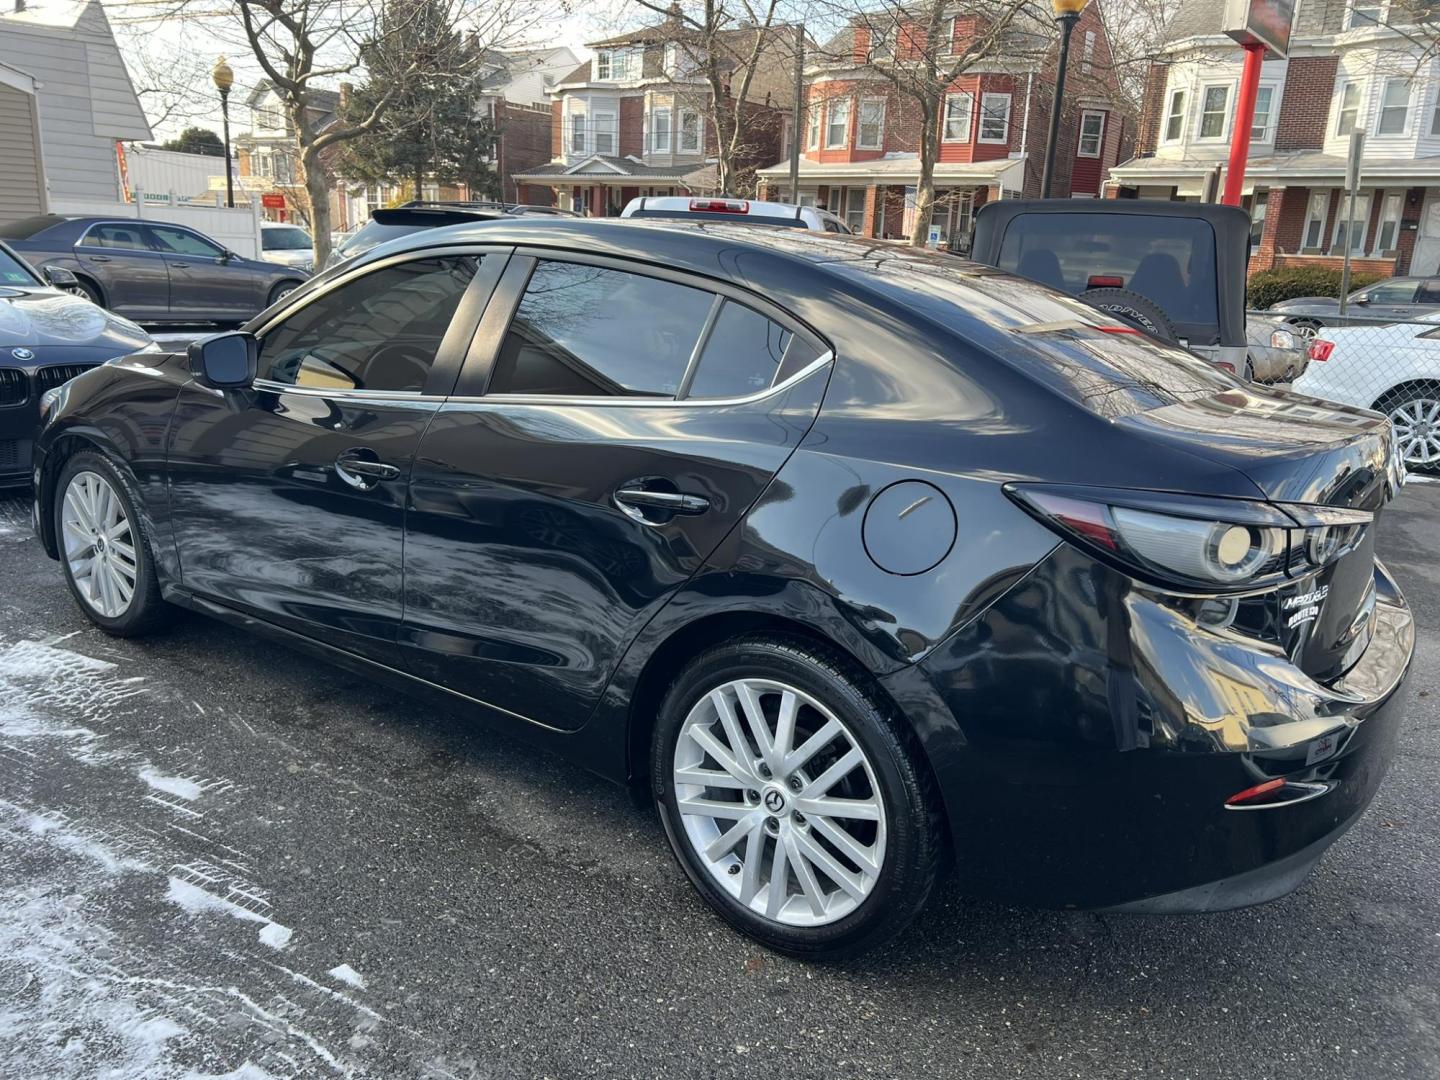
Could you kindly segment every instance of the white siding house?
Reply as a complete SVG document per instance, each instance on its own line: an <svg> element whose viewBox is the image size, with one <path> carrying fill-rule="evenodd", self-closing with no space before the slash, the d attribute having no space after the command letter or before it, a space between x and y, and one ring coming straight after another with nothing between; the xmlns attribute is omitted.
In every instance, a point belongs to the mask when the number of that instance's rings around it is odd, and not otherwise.
<svg viewBox="0 0 1440 1080"><path fill-rule="evenodd" d="M40 145L36 81L23 71L0 62L0 221L44 213L47 208Z"/></svg>
<svg viewBox="0 0 1440 1080"><path fill-rule="evenodd" d="M118 140L147 140L152 135L99 0L37 0L19 11L0 9L0 66L30 77L38 121L40 163L48 191L47 205L63 200L67 209L78 201L114 202L122 197L115 146ZM0 161L25 153L26 136L13 121L21 106L8 94L0 106ZM16 216L0 201L0 217ZM15 90L11 81L0 80L7 90Z"/></svg>

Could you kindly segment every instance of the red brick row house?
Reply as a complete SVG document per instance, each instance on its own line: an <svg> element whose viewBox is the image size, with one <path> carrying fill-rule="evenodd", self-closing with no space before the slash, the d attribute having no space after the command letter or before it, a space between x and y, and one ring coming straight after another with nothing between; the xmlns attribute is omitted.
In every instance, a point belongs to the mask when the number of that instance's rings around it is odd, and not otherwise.
<svg viewBox="0 0 1440 1080"><path fill-rule="evenodd" d="M661 23L587 45L596 55L551 86L550 162L511 174L521 202L549 202L591 216L616 216L631 198L643 195L716 194L718 145L711 117L711 87L699 65L696 48L678 44L685 31L674 16ZM772 31L775 41L763 49L745 100L736 106L746 112L745 143L733 164L745 185L756 166L780 157L793 90L793 67L786 62L791 50L781 46L789 28ZM733 56L747 56L756 30L739 29L722 33L718 42Z"/></svg>
<svg viewBox="0 0 1440 1080"><path fill-rule="evenodd" d="M1361 0L1322 0L1299 4L1289 59L1268 58L1263 65L1244 188L1245 204L1253 216L1251 272L1278 267L1338 267L1348 246L1356 273L1433 275L1440 272L1440 61L1430 32L1403 25L1403 5ZM1113 195L1183 199L1200 199L1207 177L1227 159L1243 53L1218 33L1220 0L1190 0L1175 14L1162 57L1149 69L1135 157L1112 170ZM1347 149L1352 131L1364 131L1366 146L1354 221L1349 221L1344 194Z"/></svg>
<svg viewBox="0 0 1440 1080"><path fill-rule="evenodd" d="M928 10L890 9L883 18L877 12L858 16L806 66L807 110L801 145L798 202L822 205L845 218L855 231L876 237L908 238L913 228L922 123L919 102L875 69L887 65L900 74L925 54L924 30L917 22L928 17ZM931 228L932 243L955 248L967 245L973 211L984 202L1006 196L1039 196L1059 34L1051 22L1022 17L1006 34L994 55L970 67L946 88L942 105L939 153L935 168L936 206ZM1122 107L1100 3L1096 0L1086 8L1074 30L1052 192L1057 197L1097 197L1109 168L1129 153L1134 131ZM971 4L943 18L946 40L933 57L942 65L984 29ZM758 171L768 197L789 199L789 161L783 160Z"/></svg>

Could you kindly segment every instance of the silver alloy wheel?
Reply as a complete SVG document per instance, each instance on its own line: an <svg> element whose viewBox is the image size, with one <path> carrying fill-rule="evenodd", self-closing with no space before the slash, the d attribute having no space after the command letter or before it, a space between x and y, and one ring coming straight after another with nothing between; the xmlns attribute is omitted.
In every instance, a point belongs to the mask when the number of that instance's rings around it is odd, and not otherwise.
<svg viewBox="0 0 1440 1080"><path fill-rule="evenodd" d="M818 926L832 923L853 912L872 891L884 864L887 832L884 805L872 765L850 731L827 707L802 690L770 679L741 679L718 686L697 702L682 724L674 754L673 787L688 843L719 886L751 911L788 926Z"/></svg>
<svg viewBox="0 0 1440 1080"><path fill-rule="evenodd" d="M1440 464L1440 398L1415 397L1392 409L1389 414L1394 430L1394 436L1406 465L1425 466Z"/></svg>
<svg viewBox="0 0 1440 1080"><path fill-rule="evenodd" d="M62 528L65 559L78 592L86 604L104 618L117 618L127 611L133 599L138 574L136 544L134 529L119 495L107 479L95 472L83 471L72 476L65 490L62 507Z"/></svg>

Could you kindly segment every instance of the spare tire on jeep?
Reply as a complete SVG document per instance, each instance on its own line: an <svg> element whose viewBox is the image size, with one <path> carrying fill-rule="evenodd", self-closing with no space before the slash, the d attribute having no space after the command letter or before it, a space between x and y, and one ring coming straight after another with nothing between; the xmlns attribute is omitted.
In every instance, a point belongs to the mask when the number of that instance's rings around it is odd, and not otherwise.
<svg viewBox="0 0 1440 1080"><path fill-rule="evenodd" d="M1086 290L1078 295L1078 299L1140 329L1151 336L1169 343L1178 343L1178 336L1171 321L1158 305L1144 296L1128 289L1107 287Z"/></svg>

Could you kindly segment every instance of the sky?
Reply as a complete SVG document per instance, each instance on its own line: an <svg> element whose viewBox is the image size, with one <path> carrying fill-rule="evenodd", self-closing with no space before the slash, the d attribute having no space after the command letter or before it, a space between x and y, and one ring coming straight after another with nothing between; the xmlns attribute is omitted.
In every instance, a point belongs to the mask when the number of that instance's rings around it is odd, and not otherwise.
<svg viewBox="0 0 1440 1080"><path fill-rule="evenodd" d="M221 129L219 99L208 74L217 57L224 55L236 72L236 85L231 98L232 130L249 122L243 104L245 92L263 74L243 38L233 4L227 0L101 0L158 141L173 137L189 125ZM569 45L582 59L588 55L582 43L612 34L635 8L621 0L560 0L541 8L536 0L515 0L522 5L534 2L535 15L513 45ZM30 0L33 7L48 0Z"/></svg>

